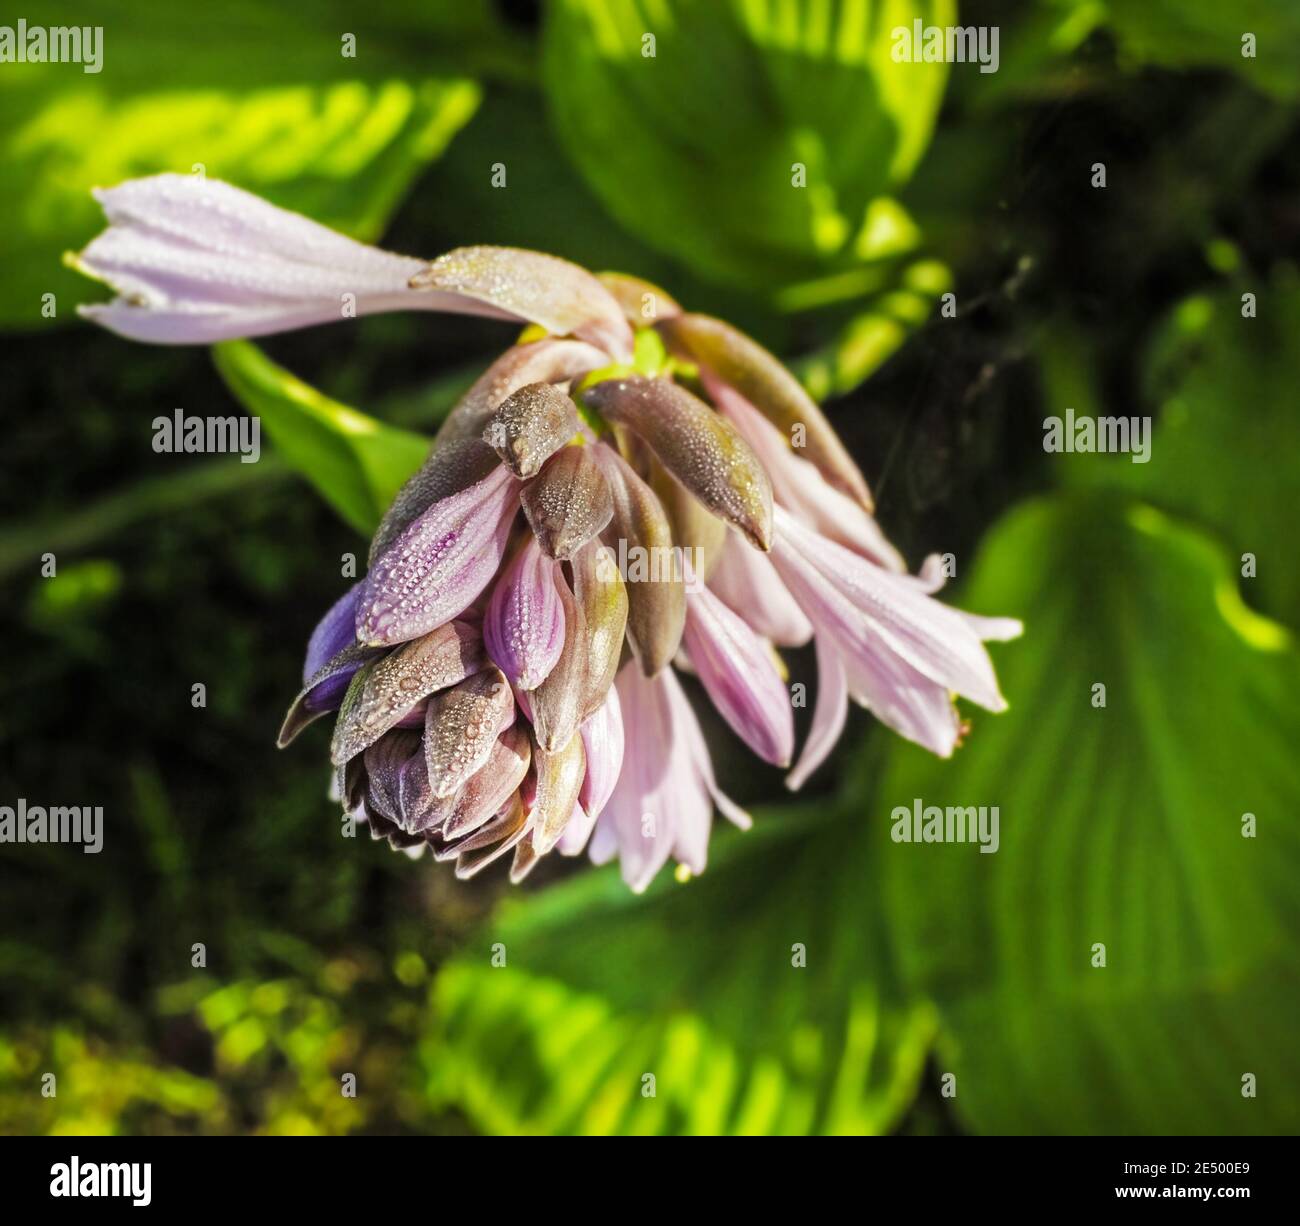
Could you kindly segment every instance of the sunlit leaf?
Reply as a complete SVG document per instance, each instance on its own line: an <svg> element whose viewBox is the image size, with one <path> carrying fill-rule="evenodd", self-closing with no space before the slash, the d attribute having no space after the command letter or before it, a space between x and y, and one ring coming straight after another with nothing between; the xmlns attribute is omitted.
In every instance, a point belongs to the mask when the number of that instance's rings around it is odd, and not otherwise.
<svg viewBox="0 0 1300 1226"><path fill-rule="evenodd" d="M544 81L559 135L572 159L615 217L640 237L718 280L769 288L874 254L855 249L872 203L906 180L927 145L948 73L945 63L895 63L895 28L950 23L956 16L951 0L891 0L875 5L797 0L779 6L729 0L557 0L548 6L544 45Z"/></svg>

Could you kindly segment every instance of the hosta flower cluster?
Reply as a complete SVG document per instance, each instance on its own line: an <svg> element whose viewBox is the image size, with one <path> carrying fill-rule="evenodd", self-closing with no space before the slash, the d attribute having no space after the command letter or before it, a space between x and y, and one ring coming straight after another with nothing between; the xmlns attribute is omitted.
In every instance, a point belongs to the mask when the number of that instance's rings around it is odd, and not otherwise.
<svg viewBox="0 0 1300 1226"><path fill-rule="evenodd" d="M487 247L459 249L430 262L376 251L221 183L160 175L99 193L111 226L80 255L81 267L118 289L116 301L87 310L99 322L132 338L178 344L266 334L362 313L399 309L461 311L526 322L530 328L485 371L442 425L424 465L399 493L371 542L368 573L329 610L309 642L302 690L283 724L282 744L319 716L337 711L330 752L345 809L400 849L429 849L465 878L507 854L515 881L551 850L619 861L630 886L643 889L669 858L701 872L715 809L742 827L750 818L718 790L702 730L677 674L690 671L736 736L798 787L832 750L853 699L902 735L947 756L961 734L954 694L996 711L1004 706L983 641L1019 634L1018 622L970 616L933 599L942 581L933 562L911 576L875 521L866 482L816 404L773 355L723 321L685 311L664 292L626 276L593 274L546 254ZM812 727L796 760L793 709L778 650L814 642L820 675Z"/></svg>

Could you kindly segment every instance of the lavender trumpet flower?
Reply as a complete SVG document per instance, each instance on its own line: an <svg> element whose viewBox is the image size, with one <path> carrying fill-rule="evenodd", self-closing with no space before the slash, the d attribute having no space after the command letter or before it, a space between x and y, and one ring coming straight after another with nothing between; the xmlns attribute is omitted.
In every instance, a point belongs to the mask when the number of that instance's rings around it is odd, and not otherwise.
<svg viewBox="0 0 1300 1226"><path fill-rule="evenodd" d="M345 295L357 313L411 309L478 313L531 325L462 398L438 432L427 460L400 492L373 537L368 574L329 610L309 642L302 687L280 731L283 746L320 715L337 712L330 753L343 808L396 847L452 861L463 879L510 853L517 882L548 852L619 861L628 885L643 890L670 857L694 874L704 870L714 810L744 828L751 818L720 792L697 718L677 676L689 669L733 732L762 760L791 769L786 781L795 789L828 757L854 700L902 735L946 757L962 735L955 694L994 712L1006 707L983 642L1020 634L1018 621L972 617L933 599L942 581L933 558L913 577L874 519L869 487L819 408L772 354L722 321L686 312L661 290L620 274L597 277L565 261L525 250L462 248L430 262L371 249L222 183L163 174L97 193L111 225L79 256L79 266L118 290L114 302L84 309L89 318L133 339L178 345L265 334L336 320ZM820 681L812 728L797 761L791 701L777 649L815 642Z"/></svg>

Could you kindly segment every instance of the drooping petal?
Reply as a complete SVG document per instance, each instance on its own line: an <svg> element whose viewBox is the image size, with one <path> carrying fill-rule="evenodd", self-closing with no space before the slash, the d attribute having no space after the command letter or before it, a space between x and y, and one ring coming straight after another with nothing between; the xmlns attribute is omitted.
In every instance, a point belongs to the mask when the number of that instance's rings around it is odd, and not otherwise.
<svg viewBox="0 0 1300 1226"><path fill-rule="evenodd" d="M640 670L629 665L620 670L616 681L625 730L625 752L622 770L603 813L599 817L589 843L589 856L598 865L618 857L623 880L636 892L643 891L671 855L674 835L672 824L677 811L671 799L664 800L672 755L674 730L669 724L661 678L671 677L672 669L665 669L649 679Z"/></svg>
<svg viewBox="0 0 1300 1226"><path fill-rule="evenodd" d="M763 413L788 439L794 426L803 426L809 455L826 479L852 497L867 511L872 510L872 500L866 481L821 410L797 380L772 353L724 321L698 314L688 313L667 318L659 327L669 348L688 357L732 387Z"/></svg>
<svg viewBox="0 0 1300 1226"><path fill-rule="evenodd" d="M703 871L714 805L738 825L747 826L750 818L721 793L716 784L702 733L690 704L671 668L649 679L630 664L621 670L616 681L625 725L625 755L620 777L591 837L589 853L594 863L603 863L618 855L623 878L634 891L643 891L671 855L695 872Z"/></svg>
<svg viewBox="0 0 1300 1226"><path fill-rule="evenodd" d="M356 674L348 690L339 713L331 745L331 759L337 766L347 762L389 730L397 726L411 709L434 692L459 684L483 668L485 662L480 635L463 621L451 621L391 652Z"/></svg>
<svg viewBox="0 0 1300 1226"><path fill-rule="evenodd" d="M697 821L679 821L674 856L695 873L703 872L706 864L707 846L712 823L712 811L715 807L737 828L748 831L752 826L752 816L722 792L716 781L707 745L688 699L675 675L669 674L668 694L671 718L683 729L682 751L697 781L702 815Z"/></svg>
<svg viewBox="0 0 1300 1226"><path fill-rule="evenodd" d="M803 567L811 568L821 579L812 583L814 592L834 591L860 614L855 636L861 655L890 651L928 678L995 712L1007 707L998 687L993 667L979 637L962 615L922 592L909 577L892 574L800 525L794 518L778 510L778 534L785 543L780 560L773 558L784 580L794 589L789 577ZM816 625L818 619L805 603L805 610Z"/></svg>
<svg viewBox="0 0 1300 1226"><path fill-rule="evenodd" d="M851 696L899 734L944 757L951 755L960 735L960 722L950 694L954 686L922 672L894 648L897 641L872 620L802 555L801 548L790 546L781 527L772 557L780 573L815 625L819 645L824 637L838 656L845 672ZM971 641L982 652L977 636L957 617L963 653L968 654ZM917 592L918 599L931 599Z"/></svg>
<svg viewBox="0 0 1300 1226"><path fill-rule="evenodd" d="M754 450L769 475L777 502L820 534L864 555L890 570L904 573L906 565L875 519L860 503L828 482L815 465L792 450L784 435L738 393L715 380L706 379L706 385L720 412L729 419Z"/></svg>
<svg viewBox="0 0 1300 1226"><path fill-rule="evenodd" d="M374 645L393 645L426 633L464 611L489 584L503 557L516 503L518 481L503 467L498 467L480 482L438 502L409 524L375 561L364 582L357 609L357 636L361 642Z"/></svg>
<svg viewBox="0 0 1300 1226"><path fill-rule="evenodd" d="M734 533L730 533L709 580L709 587L735 613L748 623L756 633L779 646L795 647L805 645L813 636L812 626L775 571L770 556L751 548Z"/></svg>
<svg viewBox="0 0 1300 1226"><path fill-rule="evenodd" d="M582 394L607 420L628 427L647 443L671 474L710 511L740 529L759 549L770 549L772 524L772 489L765 470L733 425L698 398L668 379L634 376L598 382Z"/></svg>
<svg viewBox="0 0 1300 1226"><path fill-rule="evenodd" d="M515 687L524 690L535 689L555 667L563 647L565 630L563 607L556 584L564 581L558 574L558 563L545 555L534 537L529 536L496 583L484 617L483 634L489 656Z"/></svg>
<svg viewBox="0 0 1300 1226"><path fill-rule="evenodd" d="M793 754L794 734L791 697L776 669L766 643L753 632L747 624L706 588L689 595L684 645L701 682L717 710L752 751L767 762L783 766L788 765Z"/></svg>
<svg viewBox="0 0 1300 1226"><path fill-rule="evenodd" d="M578 856L586 846L596 822L596 818L587 813L583 805L578 802L555 847L561 854L567 857Z"/></svg>
<svg viewBox="0 0 1300 1226"><path fill-rule="evenodd" d="M818 690L811 729L795 767L786 777L786 786L793 791L799 789L807 779L827 758L842 734L848 714L848 681L838 652L826 637L820 635L815 641L818 670Z"/></svg>
<svg viewBox="0 0 1300 1226"><path fill-rule="evenodd" d="M613 504L610 490L601 468L592 455L593 448L584 444L564 448L550 458L536 478L525 485L521 494L521 503L526 517L545 553L558 560L566 560L608 525L613 515Z"/></svg>
<svg viewBox="0 0 1300 1226"><path fill-rule="evenodd" d="M616 301L591 273L565 260L537 252L508 247L472 246L454 250L439 257L410 278L411 287L440 301L440 309L469 311L500 318L511 318L538 324L558 337L571 334L593 344L622 361L631 360L633 335Z"/></svg>
<svg viewBox="0 0 1300 1226"><path fill-rule="evenodd" d="M580 726L586 757L586 769L579 800L592 823L600 816L617 781L622 767L624 752L624 729L617 687L612 685L600 706ZM560 851L573 855L581 847L568 851L563 840Z"/></svg>
<svg viewBox="0 0 1300 1226"><path fill-rule="evenodd" d="M1006 617L986 617L957 609L955 610L983 641L1009 641L1022 636L1024 628L1020 619ZM936 553L928 555L924 560L918 574L909 577L911 582L920 590L931 595L943 589L946 581L943 556Z"/></svg>
<svg viewBox="0 0 1300 1226"><path fill-rule="evenodd" d="M577 805L585 770L585 751L582 737L574 734L568 743L553 753L537 744L533 745L533 764L536 775L536 792L532 805L533 823L532 846L537 855L544 855L555 846Z"/></svg>
<svg viewBox="0 0 1300 1226"><path fill-rule="evenodd" d="M680 644L685 618L685 591L681 568L675 565L671 529L663 507L652 490L612 448L602 445L592 449L607 478L615 511L604 539L618 557L619 570L623 573L629 604L626 636L645 674L652 677L672 660Z"/></svg>
<svg viewBox="0 0 1300 1226"><path fill-rule="evenodd" d="M434 796L438 798L452 796L488 761L499 736L514 720L515 710L513 695L508 682L498 669L489 667L450 689L439 692L430 699L425 728L425 749Z"/></svg>
<svg viewBox="0 0 1300 1226"><path fill-rule="evenodd" d="M548 338L513 346L492 363L458 402L435 435L438 447L454 441L479 438L492 415L503 401L522 388L534 383L565 384L578 377L608 364L608 355L593 346L579 341Z"/></svg>
<svg viewBox="0 0 1300 1226"><path fill-rule="evenodd" d="M854 655L842 657L851 696L890 728L940 757L949 757L958 745L961 732L961 721L949 689L920 672L903 659L887 651L869 655Z"/></svg>
<svg viewBox="0 0 1300 1226"><path fill-rule="evenodd" d="M527 384L503 400L487 421L481 436L518 478L534 477L550 457L579 432L579 422L576 407L570 397L547 382Z"/></svg>
<svg viewBox="0 0 1300 1226"><path fill-rule="evenodd" d="M273 333L375 312L403 309L449 309L409 286L410 278L425 269L426 261L393 254L362 244L223 182L189 175L163 174L129 181L94 193L110 224L74 261L81 270L110 284L120 294L113 302L81 307L82 314L128 338L166 344L193 344Z"/></svg>
<svg viewBox="0 0 1300 1226"><path fill-rule="evenodd" d="M357 645L355 637L355 610L361 587L358 582L334 603L314 629L308 643L303 672L303 687L289 708L277 739L278 746L283 749L306 727L319 717L338 707L354 674L374 653Z"/></svg>

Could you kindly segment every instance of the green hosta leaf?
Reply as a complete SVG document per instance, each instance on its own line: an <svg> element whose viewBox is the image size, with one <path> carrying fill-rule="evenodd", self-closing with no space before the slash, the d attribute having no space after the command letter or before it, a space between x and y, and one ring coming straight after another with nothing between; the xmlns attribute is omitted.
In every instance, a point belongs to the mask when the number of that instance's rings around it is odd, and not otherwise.
<svg viewBox="0 0 1300 1226"><path fill-rule="evenodd" d="M593 871L507 907L498 926L441 971L433 990L439 1025L425 1046L432 1098L464 1109L479 1127L497 1133L878 1133L893 1126L912 1099L934 1026L929 1007L902 1003L895 990L859 815L841 811L828 820L772 811L758 817L753 833L720 840L707 873L683 885L663 875L645 896L632 896L612 870ZM506 966L491 966L493 942L505 945ZM806 951L806 967L791 965L800 944ZM654 1097L645 1095L647 1074L654 1077Z"/></svg>
<svg viewBox="0 0 1300 1226"><path fill-rule="evenodd" d="M214 360L225 382L251 415L259 418L267 434L291 467L303 473L345 520L363 534L371 535L399 487L422 464L431 443L427 437L389 426L326 397L267 358L258 347L247 341L227 341L213 346Z"/></svg>
<svg viewBox="0 0 1300 1226"><path fill-rule="evenodd" d="M1256 574L1245 582L1247 598L1255 606L1300 628L1300 572L1295 565L1294 494L1300 486L1300 416L1294 408L1294 391L1300 379L1300 340L1293 322L1300 317L1300 286L1293 277L1253 287L1256 317L1245 319L1240 291L1188 299L1161 325L1152 345L1144 380L1148 406L1157 410L1148 463L1132 464L1129 456L1063 455L1067 476L1080 483L1115 485L1211 527L1237 555L1253 554Z"/></svg>
<svg viewBox="0 0 1300 1226"><path fill-rule="evenodd" d="M963 604L1024 618L1025 640L999 654L999 674L1012 709L998 718L978 716L969 743L947 764L897 742L870 813L892 926L910 985L931 993L942 1015L937 1067L957 1075L954 1108L967 1126L990 1133L1291 1133L1300 1125L1294 1088L1300 1075L1294 1028L1300 980L1300 823L1300 782L1294 748L1300 733L1300 661L1283 630L1247 611L1237 595L1235 574L1208 541L1147 508L1107 495L1075 496L1027 506L993 530ZM925 806L999 806L1000 848L990 855L969 844L892 842L891 814L919 799ZM1247 812L1258 819L1257 837L1242 837ZM1258 1097L1242 1097L1246 1074L1255 1076ZM1105 968L1093 967L1097 945L1105 945ZM1093 704L1097 684L1106 686L1104 708Z"/></svg>
<svg viewBox="0 0 1300 1226"><path fill-rule="evenodd" d="M894 28L955 21L952 0L888 0L876 5L799 0L777 6L736 0L556 0L548 7L544 43L544 81L561 139L578 167L616 218L645 240L720 281L769 288L873 256L869 242L858 243L870 203L906 180L928 143L947 75L947 65L893 62ZM795 186L796 164L806 169L806 185Z"/></svg>
<svg viewBox="0 0 1300 1226"><path fill-rule="evenodd" d="M386 27L334 13L329 23L315 26L280 9L238 1L238 12L220 15L155 2L84 6L85 12L61 10L60 21L104 26L101 71L87 74L78 64L6 64L0 78L0 100L7 120L0 136L0 163L7 183L22 185L0 199L0 254L9 290L0 304L0 325L32 326L75 319L74 305L103 293L60 264L63 253L82 247L104 224L89 189L156 172L201 173L228 181L365 241L376 239L417 173L437 156L477 108L479 87L454 69L430 78L431 61L415 54L407 26L392 17ZM344 31L357 32L357 54L345 58L341 42ZM176 46L201 47L201 54L177 56Z"/></svg>

